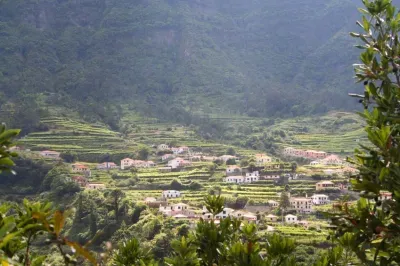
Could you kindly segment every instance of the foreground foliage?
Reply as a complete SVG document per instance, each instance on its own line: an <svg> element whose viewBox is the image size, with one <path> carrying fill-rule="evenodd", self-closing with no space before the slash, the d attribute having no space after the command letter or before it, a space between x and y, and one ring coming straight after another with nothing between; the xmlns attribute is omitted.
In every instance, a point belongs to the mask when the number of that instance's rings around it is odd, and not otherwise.
<svg viewBox="0 0 400 266"><path fill-rule="evenodd" d="M351 161L358 166L360 174L352 179L353 188L360 192L361 199L353 207L346 203L340 204L341 215L333 217L333 221L337 227L337 236L351 234L348 244L363 264L368 265L394 265L400 261L400 149L399 145L400 135L400 60L399 56L400 50L399 36L400 24L400 14L389 0L378 0L372 1L364 0L365 9L359 9L363 15L362 21L357 23L361 29L361 33L351 33L352 36L358 38L362 43L356 47L363 49L360 57L361 63L354 66L357 80L364 83L365 90L363 95L352 95L360 98L365 108L361 114L367 123L366 130L370 144L356 150L355 159ZM385 192L389 197L380 197Z"/></svg>

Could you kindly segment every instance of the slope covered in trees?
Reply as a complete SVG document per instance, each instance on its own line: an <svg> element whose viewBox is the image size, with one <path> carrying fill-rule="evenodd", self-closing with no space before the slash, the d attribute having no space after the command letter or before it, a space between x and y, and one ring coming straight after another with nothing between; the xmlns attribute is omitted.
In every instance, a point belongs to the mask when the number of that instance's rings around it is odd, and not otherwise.
<svg viewBox="0 0 400 266"><path fill-rule="evenodd" d="M43 115L37 106L60 105L79 110L87 116L95 116L112 125L118 117L119 110L114 107L120 103L129 103L133 108L164 118L174 118L177 113L231 113L255 116L274 115L295 115L325 112L330 109L351 108L353 102L345 95L350 91L354 91L356 87L349 86L352 82L351 65L357 54L347 33L353 27L357 12L357 1L347 0L312 1L253 0L249 1L185 0L87 0L83 1L49 0L5 0L0 2L0 79L1 105L10 104L23 100L25 107L13 106L15 117L21 118L19 109L30 109L30 119Z"/></svg>

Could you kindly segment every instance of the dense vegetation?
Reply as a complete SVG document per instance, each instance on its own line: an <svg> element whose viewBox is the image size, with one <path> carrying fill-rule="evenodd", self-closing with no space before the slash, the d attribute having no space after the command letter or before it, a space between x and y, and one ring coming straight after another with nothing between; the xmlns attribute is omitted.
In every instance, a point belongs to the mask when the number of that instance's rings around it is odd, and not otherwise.
<svg viewBox="0 0 400 266"><path fill-rule="evenodd" d="M347 33L352 26L356 14L354 1L280 1L241 1L237 0L221 1L191 1L169 0L134 1L124 0L117 1L95 0L86 1L18 0L0 1L0 65L1 117L7 119L8 124L24 129L36 130L41 128L38 118L46 115L48 106L66 106L73 111L78 110L83 118L91 120L102 120L116 129L122 111L118 104L124 103L151 116L188 123L198 124L206 119L201 114L218 113L243 114L254 116L276 115L287 116L325 112L330 109L352 108L352 101L346 97L346 92L352 91L350 66L357 53L353 52ZM220 125L215 123L209 126L208 131Z"/></svg>

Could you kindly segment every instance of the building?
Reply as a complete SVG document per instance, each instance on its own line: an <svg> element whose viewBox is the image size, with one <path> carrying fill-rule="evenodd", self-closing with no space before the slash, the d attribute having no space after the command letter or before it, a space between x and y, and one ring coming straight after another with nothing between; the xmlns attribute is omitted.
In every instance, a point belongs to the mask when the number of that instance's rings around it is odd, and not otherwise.
<svg viewBox="0 0 400 266"><path fill-rule="evenodd" d="M159 208L159 206L167 206L167 201L164 199L157 199L153 197L146 197L144 200L144 202L148 207L153 208Z"/></svg>
<svg viewBox="0 0 400 266"><path fill-rule="evenodd" d="M227 165L226 173L227 175L234 174L240 174L242 170L239 166L235 165L229 165L228 167Z"/></svg>
<svg viewBox="0 0 400 266"><path fill-rule="evenodd" d="M231 159L237 160L235 159L238 159L234 156L230 155L223 155L219 157L218 158L218 159L224 162L226 162Z"/></svg>
<svg viewBox="0 0 400 266"><path fill-rule="evenodd" d="M315 205L322 205L330 203L329 197L327 195L321 194L315 194L311 196L312 202Z"/></svg>
<svg viewBox="0 0 400 266"><path fill-rule="evenodd" d="M124 158L126 159L121 160L121 168L122 170L127 169L132 167L139 168L144 168L155 167L156 165L153 161L149 161L135 160L128 158Z"/></svg>
<svg viewBox="0 0 400 266"><path fill-rule="evenodd" d="M347 174L352 175L359 174L360 171L358 169L350 167L346 166L348 167L345 167L341 170L343 174Z"/></svg>
<svg viewBox="0 0 400 266"><path fill-rule="evenodd" d="M379 200L388 200L392 199L392 193L385 191L381 191L380 193Z"/></svg>
<svg viewBox="0 0 400 266"><path fill-rule="evenodd" d="M82 176L73 176L72 179L75 183L79 184L81 187L85 187L86 186L88 182L86 177Z"/></svg>
<svg viewBox="0 0 400 266"><path fill-rule="evenodd" d="M302 157L310 159L322 159L326 157L327 155L327 153L323 151L309 150L304 151L304 150L292 148L293 147L288 147L283 150L283 154L287 156L296 157Z"/></svg>
<svg viewBox="0 0 400 266"><path fill-rule="evenodd" d="M191 209L189 205L182 203L177 203L179 204L175 204L167 206L160 206L158 211L167 216L171 216L173 217L177 215L183 215L187 216L184 218L194 218L195 216L195 211L192 209Z"/></svg>
<svg viewBox="0 0 400 266"><path fill-rule="evenodd" d="M128 168L132 166L133 165L133 161L135 160L128 158L124 158L126 159L122 159L121 162L121 169L123 170Z"/></svg>
<svg viewBox="0 0 400 266"><path fill-rule="evenodd" d="M118 165L114 164L116 163L110 162L105 162L97 165L97 169L102 170L114 169L118 168Z"/></svg>
<svg viewBox="0 0 400 266"><path fill-rule="evenodd" d="M263 178L268 179L279 179L280 177L280 175L276 174L268 174Z"/></svg>
<svg viewBox="0 0 400 266"><path fill-rule="evenodd" d="M157 150L160 151L169 150L169 146L166 144L161 144L157 146Z"/></svg>
<svg viewBox="0 0 400 266"><path fill-rule="evenodd" d="M272 200L270 200L266 203L270 204L268 205L274 208L278 207L279 206L279 202Z"/></svg>
<svg viewBox="0 0 400 266"><path fill-rule="evenodd" d="M277 222L278 220L278 216L271 214L270 214L265 217L268 222Z"/></svg>
<svg viewBox="0 0 400 266"><path fill-rule="evenodd" d="M260 176L258 171L255 171L251 173L246 173L246 175L244 181L246 183L250 183L254 182L259 181Z"/></svg>
<svg viewBox="0 0 400 266"><path fill-rule="evenodd" d="M48 150L44 150L46 151L41 151L38 153L42 156L50 158L56 159L60 158L60 154L59 152Z"/></svg>
<svg viewBox="0 0 400 266"><path fill-rule="evenodd" d="M191 162L189 161L184 160L183 158L178 157L168 162L168 166L172 168L173 169L174 169L186 166L191 165Z"/></svg>
<svg viewBox="0 0 400 266"><path fill-rule="evenodd" d="M173 147L170 149L173 153L174 154L180 154L189 152L189 148L187 146L183 146L181 147Z"/></svg>
<svg viewBox="0 0 400 266"><path fill-rule="evenodd" d="M285 222L288 223L297 223L298 219L297 216L289 214L285 216Z"/></svg>
<svg viewBox="0 0 400 266"><path fill-rule="evenodd" d="M291 207L299 213L310 213L313 211L312 206L312 200L311 198L303 197L292 197L294 198L290 198L290 201Z"/></svg>
<svg viewBox="0 0 400 266"><path fill-rule="evenodd" d="M156 165L156 163L152 161L144 161L143 165L144 165L145 168L155 167Z"/></svg>
<svg viewBox="0 0 400 266"><path fill-rule="evenodd" d="M270 157L265 154L257 154L255 155L256 163L259 167L260 166L264 165L266 163L270 163L272 162L272 158Z"/></svg>
<svg viewBox="0 0 400 266"><path fill-rule="evenodd" d="M330 181L322 181L317 183L316 184L316 191L321 191L325 190L334 189L336 188L334 183Z"/></svg>
<svg viewBox="0 0 400 266"><path fill-rule="evenodd" d="M227 218L233 211L234 213L234 209L228 208L223 208L223 211L215 215L215 219L222 219ZM211 213L209 213L209 212L205 206L203 206L202 213L202 218L208 220L213 218Z"/></svg>
<svg viewBox="0 0 400 266"><path fill-rule="evenodd" d="M311 161L310 164L312 166L320 165L320 161L316 160L317 161Z"/></svg>
<svg viewBox="0 0 400 266"><path fill-rule="evenodd" d="M180 191L172 190L164 190L162 193L162 198L177 198L181 196L181 192Z"/></svg>
<svg viewBox="0 0 400 266"><path fill-rule="evenodd" d="M76 172L85 172L90 171L89 167L86 166L86 165L78 163L73 164L71 166L73 171Z"/></svg>
<svg viewBox="0 0 400 266"><path fill-rule="evenodd" d="M168 160L169 159L175 158L175 155L173 154L165 154L161 156L161 160L164 161Z"/></svg>
<svg viewBox="0 0 400 266"><path fill-rule="evenodd" d="M245 178L242 176L230 176L225 178L224 177L224 182L229 183L244 183Z"/></svg>
<svg viewBox="0 0 400 266"><path fill-rule="evenodd" d="M89 182L91 183L87 183L86 187L87 189L96 190L102 190L106 189L106 188L105 184L101 183L93 182Z"/></svg>
<svg viewBox="0 0 400 266"><path fill-rule="evenodd" d="M234 211L229 214L230 217L250 222L257 222L257 216L254 214L253 213L240 210L236 210L238 211Z"/></svg>
<svg viewBox="0 0 400 266"><path fill-rule="evenodd" d="M322 159L326 157L327 155L327 153L322 151L308 150L307 149L304 153L304 157L311 159Z"/></svg>
<svg viewBox="0 0 400 266"><path fill-rule="evenodd" d="M294 156L296 149L292 147L286 147L285 149L284 147L283 154L289 156Z"/></svg>
<svg viewBox="0 0 400 266"><path fill-rule="evenodd" d="M341 165L343 164L343 160L341 159L336 155L331 155L321 160L320 163L323 165Z"/></svg>

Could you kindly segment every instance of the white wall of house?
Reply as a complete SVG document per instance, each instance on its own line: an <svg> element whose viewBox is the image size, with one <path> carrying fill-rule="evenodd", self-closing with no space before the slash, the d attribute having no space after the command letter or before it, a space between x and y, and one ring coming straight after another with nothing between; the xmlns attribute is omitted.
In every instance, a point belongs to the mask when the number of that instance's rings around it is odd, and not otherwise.
<svg viewBox="0 0 400 266"><path fill-rule="evenodd" d="M285 222L288 223L297 223L298 219L297 220L297 216L292 215L288 214L290 215L286 215L285 218Z"/></svg>
<svg viewBox="0 0 400 266"><path fill-rule="evenodd" d="M176 198L181 196L181 192L180 191L172 190L167 190L162 192L162 197L165 198Z"/></svg>

